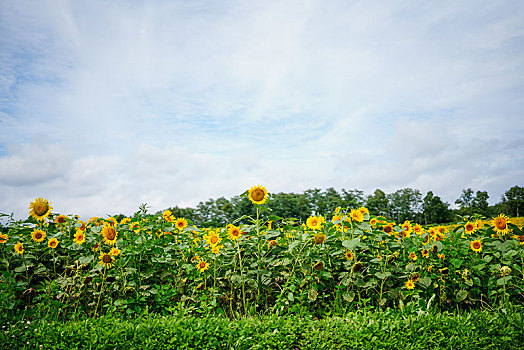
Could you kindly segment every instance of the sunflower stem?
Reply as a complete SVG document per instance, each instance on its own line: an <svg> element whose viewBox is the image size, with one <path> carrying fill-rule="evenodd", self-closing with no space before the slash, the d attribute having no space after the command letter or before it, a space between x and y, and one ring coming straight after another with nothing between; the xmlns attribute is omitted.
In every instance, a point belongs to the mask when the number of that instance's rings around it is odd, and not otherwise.
<svg viewBox="0 0 524 350"><path fill-rule="evenodd" d="M106 271L107 269L104 265L104 272L102 281L100 291L97 302L95 309L95 319L98 313L98 308L100 300L103 290L104 283L106 278Z"/></svg>

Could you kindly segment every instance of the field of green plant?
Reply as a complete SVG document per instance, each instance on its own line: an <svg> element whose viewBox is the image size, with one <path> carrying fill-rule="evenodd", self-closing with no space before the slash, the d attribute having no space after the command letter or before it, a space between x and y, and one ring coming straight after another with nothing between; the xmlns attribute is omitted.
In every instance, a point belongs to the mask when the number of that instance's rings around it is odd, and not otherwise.
<svg viewBox="0 0 524 350"><path fill-rule="evenodd" d="M365 208L338 208L332 213L324 213L309 217L306 222L273 216L265 205L272 198L263 186L255 186L244 193L256 208L256 216L239 218L225 227L200 228L193 225L190 218L176 218L167 210L161 215L148 214L144 207L132 217L119 220L112 218L92 218L85 222L76 216L53 214L51 201L39 197L29 205L30 219L18 221L5 217L6 221L0 228L0 310L3 315L20 315L54 320L83 319L114 314L129 316L145 314L166 315L180 314L198 316L221 315L230 319L239 319L248 315L287 315L325 317L363 310L398 310L410 312L433 310L488 310L509 305L522 306L524 299L524 236L521 219L500 215L485 221L470 216L453 226L422 226L408 221L399 223L375 216Z"/></svg>

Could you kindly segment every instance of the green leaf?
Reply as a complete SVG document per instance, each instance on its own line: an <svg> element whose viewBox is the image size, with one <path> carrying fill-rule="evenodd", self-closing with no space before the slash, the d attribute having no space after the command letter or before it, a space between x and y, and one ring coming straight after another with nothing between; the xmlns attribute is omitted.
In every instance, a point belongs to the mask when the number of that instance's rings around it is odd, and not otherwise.
<svg viewBox="0 0 524 350"><path fill-rule="evenodd" d="M293 292L288 292L287 299L291 302L295 301L294 300L294 297Z"/></svg>
<svg viewBox="0 0 524 350"><path fill-rule="evenodd" d="M89 263L93 260L93 256L91 255L87 255L89 256L83 256L79 258L79 264L82 265Z"/></svg>
<svg viewBox="0 0 524 350"><path fill-rule="evenodd" d="M318 291L317 293L316 289L313 288L308 291L308 299L312 301L316 301L318 296Z"/></svg>
<svg viewBox="0 0 524 350"><path fill-rule="evenodd" d="M355 293L352 291L348 292L346 292L342 295L343 299L347 301L347 302L351 302L353 301L355 297Z"/></svg>
<svg viewBox="0 0 524 350"><path fill-rule="evenodd" d="M427 276L423 276L425 277L420 278L420 284L422 284L425 288L426 286L426 288L430 286L431 282L432 282L430 277Z"/></svg>
<svg viewBox="0 0 524 350"><path fill-rule="evenodd" d="M346 240L345 239L342 243L342 245L348 249L353 250L360 242L360 238L358 237L351 240L352 241Z"/></svg>
<svg viewBox="0 0 524 350"><path fill-rule="evenodd" d="M467 295L468 294L466 290L461 290L456 293L456 298L458 302L461 302L466 299Z"/></svg>
<svg viewBox="0 0 524 350"><path fill-rule="evenodd" d="M506 276L499 278L497 281L497 285L502 285L506 284L511 280L512 276Z"/></svg>
<svg viewBox="0 0 524 350"><path fill-rule="evenodd" d="M461 265L462 265L463 261L462 259L458 259L454 258L455 259L450 259L450 261L453 265L454 267L458 269Z"/></svg>
<svg viewBox="0 0 524 350"><path fill-rule="evenodd" d="M384 279L392 275L390 272L384 272L386 273L378 272L374 274L376 275L375 276L379 278L380 279Z"/></svg>

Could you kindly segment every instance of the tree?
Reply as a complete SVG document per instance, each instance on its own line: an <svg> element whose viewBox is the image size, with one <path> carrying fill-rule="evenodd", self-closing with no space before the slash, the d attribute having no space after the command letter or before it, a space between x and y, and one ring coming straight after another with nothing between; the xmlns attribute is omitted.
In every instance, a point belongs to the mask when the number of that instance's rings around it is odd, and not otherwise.
<svg viewBox="0 0 524 350"><path fill-rule="evenodd" d="M488 201L489 197L487 191L477 191L475 196L472 202L471 207L473 214L480 214L485 216L489 216L489 205Z"/></svg>
<svg viewBox="0 0 524 350"><path fill-rule="evenodd" d="M511 216L517 216L524 215L524 187L514 186L507 191L505 193L502 197L502 209L505 214Z"/></svg>
<svg viewBox="0 0 524 350"><path fill-rule="evenodd" d="M390 213L391 217L396 219L398 223L408 220L415 220L418 213L419 213L422 202L422 196L419 190L415 189L407 188L398 190L393 193L388 195L389 200L390 204Z"/></svg>
<svg viewBox="0 0 524 350"><path fill-rule="evenodd" d="M432 191L429 191L422 201L422 213L424 220L424 224L440 223L444 223L452 221L452 213L449 207L449 203L443 202L439 196L435 196Z"/></svg>
<svg viewBox="0 0 524 350"><path fill-rule="evenodd" d="M373 194L368 196L366 200L366 206L369 210L371 214L384 216L388 216L389 204L389 200L384 192L380 189L376 189Z"/></svg>

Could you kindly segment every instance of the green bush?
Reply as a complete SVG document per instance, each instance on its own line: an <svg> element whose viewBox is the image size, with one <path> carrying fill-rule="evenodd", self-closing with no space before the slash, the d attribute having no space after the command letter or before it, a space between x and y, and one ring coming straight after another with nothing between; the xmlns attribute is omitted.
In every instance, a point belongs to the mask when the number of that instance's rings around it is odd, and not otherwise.
<svg viewBox="0 0 524 350"><path fill-rule="evenodd" d="M310 318L267 316L241 319L234 321L221 317L171 317L152 315L126 320L118 316L107 316L76 321L60 322L41 319L31 320L3 321L0 336L0 348L13 349L74 349L78 348L111 349L265 349L366 349L389 348L424 349L518 349L524 342L523 309L509 310L501 309L495 312L473 310L461 313L429 312L410 313L387 310L381 313L361 312L349 314L345 317L330 317L318 320Z"/></svg>

